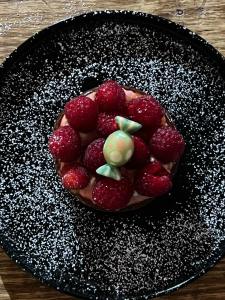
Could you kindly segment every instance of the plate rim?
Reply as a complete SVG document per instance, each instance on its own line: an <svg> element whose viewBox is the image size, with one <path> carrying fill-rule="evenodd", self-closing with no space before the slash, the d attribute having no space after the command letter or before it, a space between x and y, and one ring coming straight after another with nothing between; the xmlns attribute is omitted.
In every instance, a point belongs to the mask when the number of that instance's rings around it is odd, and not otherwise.
<svg viewBox="0 0 225 300"><path fill-rule="evenodd" d="M225 80L225 56L221 53L203 37L184 26L168 19L154 14L139 11L121 10L116 10L108 9L106 10L99 10L83 12L72 17L61 20L50 25L33 34L16 48L7 56L5 57L0 65L0 78L4 78L4 72L8 72L12 66L12 62L24 56L23 50L27 49L29 51L30 46L38 40L50 32L55 31L66 24L72 24L86 18L92 18L96 16L112 17L113 16L121 16L133 18L134 17L149 21L147 25L153 23L153 26L157 26L166 29L166 31L171 32L175 35L179 35L182 34L182 40L189 40L189 44L195 44L204 48L200 50L205 50L215 61L220 74ZM58 291L78 298L87 300L90 299L95 299L95 297L88 298L80 294L76 291L75 293L70 292L58 287L57 283L53 280L46 279L44 276L37 275L31 267L25 262L23 258L18 260L19 250L13 250L13 245L10 244L9 240L5 239L0 232L0 245L9 258L23 270L31 274L32 277L37 279L46 285L54 288ZM150 299L172 293L182 287L186 286L207 272L225 256L225 242L220 244L223 244L211 258L206 268L198 272L186 280L183 280L179 283L169 288L156 292L151 292L151 294L132 297L131 299L140 299L146 297ZM0 80L0 84L5 80Z"/></svg>
<svg viewBox="0 0 225 300"><path fill-rule="evenodd" d="M120 15L142 19L143 18L147 19L150 25L151 20L154 24L155 27L157 22L159 27L163 27L168 31L171 31L176 34L178 33L182 34L182 40L188 39L195 43L199 46L204 46L205 50L211 53L214 57L219 62L225 67L225 56L204 38L197 33L189 29L189 28L164 17L154 14L139 11L123 10L119 10L107 9L105 10L99 10L83 12L79 14L72 17L66 18L57 22L53 23L46 27L34 33L28 38L16 47L10 54L5 57L0 65L0 76L2 76L4 69L9 68L11 61L15 59L18 55L23 54L23 50L27 49L37 39L49 32L54 31L57 27L59 28L64 25L72 23L75 21L80 21L87 17L96 17L100 15L105 17L108 16L120 16ZM225 76L225 69L219 66L220 73ZM202 51L202 48L198 50Z"/></svg>

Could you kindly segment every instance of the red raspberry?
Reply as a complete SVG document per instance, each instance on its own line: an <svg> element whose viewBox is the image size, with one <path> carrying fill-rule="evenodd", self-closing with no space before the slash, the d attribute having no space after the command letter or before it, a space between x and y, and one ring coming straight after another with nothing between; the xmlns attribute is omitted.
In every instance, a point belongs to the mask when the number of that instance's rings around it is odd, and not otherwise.
<svg viewBox="0 0 225 300"><path fill-rule="evenodd" d="M66 172L70 170L72 168L76 166L79 166L74 162L66 162L68 163L63 162L62 164L59 164L60 168L59 170L59 174L61 177L62 178Z"/></svg>
<svg viewBox="0 0 225 300"><path fill-rule="evenodd" d="M84 156L84 164L87 169L93 172L95 172L97 168L105 164L105 161L103 153L103 148L105 140L106 139L100 138L99 138L90 143L86 149Z"/></svg>
<svg viewBox="0 0 225 300"><path fill-rule="evenodd" d="M157 128L160 126L162 117L163 117L163 112L162 108L156 99L151 96L146 95L135 99L133 99L127 103L127 114L129 118L137 122L141 123L144 127L149 128Z"/></svg>
<svg viewBox="0 0 225 300"><path fill-rule="evenodd" d="M118 115L115 113L108 114L106 113L101 113L98 115L97 128L98 132L103 136L106 137L112 133L113 132L119 129L117 124L115 120L115 117Z"/></svg>
<svg viewBox="0 0 225 300"><path fill-rule="evenodd" d="M127 166L124 166L120 168L120 172L122 177L125 178L126 178L132 183L133 183L134 177L134 170L132 170L125 167Z"/></svg>
<svg viewBox="0 0 225 300"><path fill-rule="evenodd" d="M172 182L170 178L170 174L159 164L161 163L154 161L156 162L151 162L145 166L142 170L140 170L136 176L135 188L138 193L145 196L152 197L158 197L168 192L172 187Z"/></svg>
<svg viewBox="0 0 225 300"><path fill-rule="evenodd" d="M149 157L149 150L147 146L141 138L134 136L133 135L134 148L134 152L130 160L127 164L126 166L130 168L137 168L143 166L147 161Z"/></svg>
<svg viewBox="0 0 225 300"><path fill-rule="evenodd" d="M142 140L148 144L153 134L156 130L156 128L141 128L140 130L134 133L134 136L140 137Z"/></svg>
<svg viewBox="0 0 225 300"><path fill-rule="evenodd" d="M155 160L156 161L150 162L143 168L147 167L147 169L148 173L156 176L170 176L170 173L164 168L160 162Z"/></svg>
<svg viewBox="0 0 225 300"><path fill-rule="evenodd" d="M125 109L126 98L125 97L125 93L121 86L116 82L112 80L109 80L100 85L96 93L95 99L97 102L99 106L100 111L105 112L123 112Z"/></svg>
<svg viewBox="0 0 225 300"><path fill-rule="evenodd" d="M94 130L96 126L98 114L98 106L96 102L85 96L79 96L75 98L66 103L65 108L65 114L69 124L75 129L82 132L86 132Z"/></svg>
<svg viewBox="0 0 225 300"><path fill-rule="evenodd" d="M55 159L59 159L65 162L68 162L76 160L79 157L81 149L81 141L79 133L69 126L64 126L54 131L52 135L50 136L48 146L49 146L49 150L52 155Z"/></svg>
<svg viewBox="0 0 225 300"><path fill-rule="evenodd" d="M133 194L133 189L132 185L128 179L124 178L123 178L119 181L114 180L110 178L101 178L95 185L92 192L92 198L94 203L99 207L106 210L115 211L123 208L126 207L129 201Z"/></svg>
<svg viewBox="0 0 225 300"><path fill-rule="evenodd" d="M147 128L141 128L141 129L134 133L133 135L138 137L142 139L144 142L148 143L149 141L149 137L148 130L145 129Z"/></svg>
<svg viewBox="0 0 225 300"><path fill-rule="evenodd" d="M64 167L61 171L62 177L62 182L63 186L67 189L81 189L85 188L88 184L90 179L88 174L85 168L78 166L73 166L69 168L67 167L69 166L65 166L65 170Z"/></svg>
<svg viewBox="0 0 225 300"><path fill-rule="evenodd" d="M185 143L183 138L181 134L175 129L170 127L162 127L157 130L153 135L150 141L150 152L158 159L165 163L167 162L176 161L180 158L183 152L185 147Z"/></svg>

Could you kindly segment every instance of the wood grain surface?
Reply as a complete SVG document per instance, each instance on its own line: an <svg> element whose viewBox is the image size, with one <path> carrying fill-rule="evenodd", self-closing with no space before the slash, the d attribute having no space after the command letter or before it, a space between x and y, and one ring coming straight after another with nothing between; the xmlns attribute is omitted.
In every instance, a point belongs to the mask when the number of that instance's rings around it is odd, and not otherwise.
<svg viewBox="0 0 225 300"><path fill-rule="evenodd" d="M21 43L35 32L48 25L65 18L85 10L106 9L125 9L142 11L160 15L180 23L201 35L225 55L225 0L135 0L87 0L83 1L79 0L70 1L56 0L26 0L20 1L12 0L8 1L0 0L0 62ZM29 274L21 270L15 263L11 262L5 253L0 248L0 300L27 300L25 299L65 300L74 299L40 283ZM162 300L221 300L225 299L225 259L223 259L211 270L208 273L186 287L179 290L170 295L158 298Z"/></svg>

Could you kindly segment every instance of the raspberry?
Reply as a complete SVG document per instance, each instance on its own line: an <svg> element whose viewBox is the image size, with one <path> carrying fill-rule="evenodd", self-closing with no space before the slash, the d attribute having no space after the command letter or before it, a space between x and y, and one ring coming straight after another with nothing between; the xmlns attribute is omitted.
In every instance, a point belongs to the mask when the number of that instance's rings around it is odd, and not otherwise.
<svg viewBox="0 0 225 300"><path fill-rule="evenodd" d="M141 128L141 129L134 133L133 135L140 138L145 142L148 143L149 141L149 136L148 132L145 128Z"/></svg>
<svg viewBox="0 0 225 300"><path fill-rule="evenodd" d="M66 103L65 108L65 114L69 124L75 129L82 132L86 132L94 130L96 126L98 114L98 106L96 102L85 96L79 96L75 98Z"/></svg>
<svg viewBox="0 0 225 300"><path fill-rule="evenodd" d="M79 134L79 133L74 130L69 126L64 126L54 131L52 135L50 136L48 144L50 152L55 159L59 159L65 162L68 162L76 160L79 157L81 149L81 140Z"/></svg>
<svg viewBox="0 0 225 300"><path fill-rule="evenodd" d="M95 172L97 168L105 164L105 161L103 153L103 148L105 140L106 139L100 138L99 138L90 143L86 149L84 156L84 166L89 170L93 172Z"/></svg>
<svg viewBox="0 0 225 300"><path fill-rule="evenodd" d="M132 185L128 179L124 178L123 177L120 181L116 181L110 178L101 178L95 185L92 192L92 198L94 203L99 207L106 210L115 211L123 208L126 207L129 201L133 194L133 189Z"/></svg>
<svg viewBox="0 0 225 300"><path fill-rule="evenodd" d="M161 163L154 161L156 162L151 162L144 167L144 168L140 170L136 176L135 187L136 190L139 194L150 197L157 197L161 196L169 191L172 187L172 182L170 178L170 174L159 164Z"/></svg>
<svg viewBox="0 0 225 300"><path fill-rule="evenodd" d="M141 123L144 127L149 128L157 128L160 126L162 117L163 117L163 111L160 105L152 96L149 96L145 95L147 96L142 96L135 99L133 99L127 103L127 114L129 118L137 122Z"/></svg>
<svg viewBox="0 0 225 300"><path fill-rule="evenodd" d="M125 105L126 101L125 97L125 93L121 86L116 82L112 80L109 80L100 85L96 93L95 99L97 102L99 106L100 111L105 112L123 112L125 109Z"/></svg>
<svg viewBox="0 0 225 300"><path fill-rule="evenodd" d="M132 170L125 167L127 166L124 166L120 168L120 172L122 177L125 178L126 178L132 183L133 183L134 177L134 170Z"/></svg>
<svg viewBox="0 0 225 300"><path fill-rule="evenodd" d="M119 129L117 124L115 120L115 117L118 115L115 113L108 114L106 113L100 113L98 117L97 125L97 129L100 134L104 137L106 137L112 133L113 132Z"/></svg>
<svg viewBox="0 0 225 300"><path fill-rule="evenodd" d="M156 130L156 128L141 128L141 129L134 133L134 136L140 137L142 140L148 144L149 144L149 140L150 140L153 134Z"/></svg>
<svg viewBox="0 0 225 300"><path fill-rule="evenodd" d="M62 182L63 186L67 189L81 189L85 188L88 184L90 179L88 174L85 168L78 166L74 166L68 169L68 166L66 166L66 169L63 168L61 172L62 174Z"/></svg>
<svg viewBox="0 0 225 300"><path fill-rule="evenodd" d="M150 141L150 152L158 159L165 163L167 162L176 161L180 158L183 152L185 147L185 143L183 138L181 134L175 129L170 127L162 127L157 130L153 135Z"/></svg>
<svg viewBox="0 0 225 300"><path fill-rule="evenodd" d="M149 157L149 150L147 146L141 138L135 136L133 137L134 147L134 152L129 162L128 162L126 166L130 168L136 168L140 167L146 163Z"/></svg>

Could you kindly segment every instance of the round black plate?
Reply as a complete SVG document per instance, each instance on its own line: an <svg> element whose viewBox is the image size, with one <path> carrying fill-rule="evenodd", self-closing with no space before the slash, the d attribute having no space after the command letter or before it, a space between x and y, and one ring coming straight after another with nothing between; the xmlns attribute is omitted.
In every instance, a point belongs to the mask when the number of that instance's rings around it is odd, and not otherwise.
<svg viewBox="0 0 225 300"><path fill-rule="evenodd" d="M225 251L225 183L224 178L225 154L224 107L225 89L225 60L216 50L195 34L173 23L155 16L140 13L107 11L90 13L61 22L37 34L17 49L4 63L0 71L1 157L0 239L3 247L11 257L41 280L73 295L93 299L145 299L171 291L200 275L218 260ZM167 109L185 138L187 145L171 194L142 210L122 215L109 215L86 208L63 189L55 171L53 162L47 150L47 141L58 113L69 98L97 85L107 78L112 78L127 86L133 86L154 95Z"/></svg>

